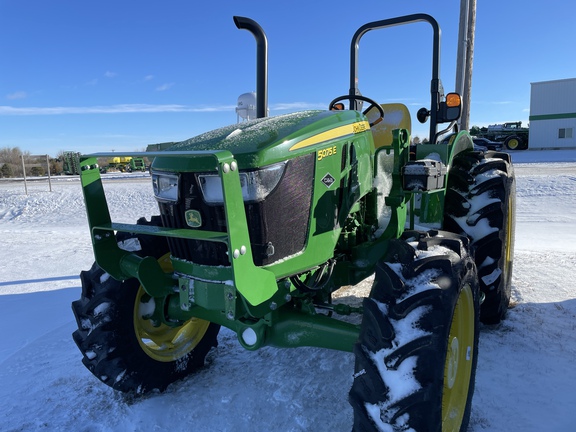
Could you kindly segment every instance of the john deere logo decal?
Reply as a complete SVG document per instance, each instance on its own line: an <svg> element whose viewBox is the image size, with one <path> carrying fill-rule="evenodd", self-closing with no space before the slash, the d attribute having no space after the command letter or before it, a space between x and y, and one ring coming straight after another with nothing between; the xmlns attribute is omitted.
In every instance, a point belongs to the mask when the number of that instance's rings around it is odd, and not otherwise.
<svg viewBox="0 0 576 432"><path fill-rule="evenodd" d="M195 210L187 210L185 213L185 217L187 225L193 228L197 228L201 226L202 224L202 218L199 211Z"/></svg>
<svg viewBox="0 0 576 432"><path fill-rule="evenodd" d="M324 185L328 188L330 188L335 181L335 178L329 173L327 173L321 180Z"/></svg>

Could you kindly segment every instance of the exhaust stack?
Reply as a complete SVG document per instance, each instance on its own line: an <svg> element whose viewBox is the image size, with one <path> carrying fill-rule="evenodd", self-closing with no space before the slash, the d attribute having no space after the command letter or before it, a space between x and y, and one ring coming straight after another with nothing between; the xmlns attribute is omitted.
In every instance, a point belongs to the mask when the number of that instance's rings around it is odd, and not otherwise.
<svg viewBox="0 0 576 432"><path fill-rule="evenodd" d="M262 118L267 117L268 107L268 95L267 58L268 44L266 35L260 25L255 21L246 17L234 16L233 18L234 22L238 29L244 29L250 31L255 37L257 45L257 70L256 79L257 83L256 94L256 118Z"/></svg>

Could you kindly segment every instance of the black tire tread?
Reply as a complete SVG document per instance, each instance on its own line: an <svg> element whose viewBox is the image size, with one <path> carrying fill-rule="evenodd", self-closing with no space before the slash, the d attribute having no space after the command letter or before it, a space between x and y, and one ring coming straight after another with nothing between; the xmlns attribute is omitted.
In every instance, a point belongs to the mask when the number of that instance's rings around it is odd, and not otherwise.
<svg viewBox="0 0 576 432"><path fill-rule="evenodd" d="M464 431L469 419L477 356L479 301L477 277L473 260L467 250L467 239L448 232L431 231L427 234L410 232L405 233L402 239L392 241L395 245L387 258L378 264L374 283L370 296L364 300L364 314L359 339L354 348L356 359L354 381L348 398L354 411L354 431L372 432L387 428L394 430L434 431L441 430L443 377L446 358L448 333L450 329L452 316L461 286L465 281L471 285L474 294L476 312L474 317L475 335L472 375L463 423ZM407 364L408 359L416 359L413 375L420 387L396 401L390 400L391 380L388 376ZM405 321L404 325L411 323L424 333L405 342L396 334L394 323L409 318L413 312L412 321ZM442 247L423 259L415 256L410 262L408 254L399 259L394 249L405 247L399 243L410 244L416 251L428 251L437 245ZM428 278L430 282L438 283L438 287L412 292L413 284L421 285ZM387 263L402 264L401 275L396 274L397 265L390 267ZM373 418L374 409L378 409L381 425Z"/></svg>
<svg viewBox="0 0 576 432"><path fill-rule="evenodd" d="M443 229L469 237L480 280L480 287L485 297L481 310L481 321L486 324L496 324L505 318L511 295L511 277L513 262L511 262L508 275L503 273L505 256L508 249L513 253L514 226L512 226L512 243L507 245L507 219L509 212L514 212L515 200L515 181L513 168L509 154L495 151L482 152L474 151L459 154L455 159L449 174ZM487 195L492 201L478 208L474 204L474 200ZM473 229L487 223L493 231L488 233ZM498 278L490 278L486 276L502 271ZM508 204L511 196L512 206Z"/></svg>
<svg viewBox="0 0 576 432"><path fill-rule="evenodd" d="M71 304L78 328L73 333L73 339L83 355L82 362L97 378L114 389L133 394L144 394L153 390L164 391L169 384L188 375L203 366L205 358L211 348L217 346L218 325L211 323L206 333L198 345L190 352L175 361L161 362L151 358L144 351L138 342L133 323L134 306L140 285L136 279L118 281L107 275L95 262L90 270L81 272L82 291L80 299ZM153 256L158 258L169 250L165 238L141 235L122 234L117 237L119 241L136 237L143 249L138 253L143 256ZM152 224L159 223L159 218L154 218L149 222L141 218L137 224Z"/></svg>

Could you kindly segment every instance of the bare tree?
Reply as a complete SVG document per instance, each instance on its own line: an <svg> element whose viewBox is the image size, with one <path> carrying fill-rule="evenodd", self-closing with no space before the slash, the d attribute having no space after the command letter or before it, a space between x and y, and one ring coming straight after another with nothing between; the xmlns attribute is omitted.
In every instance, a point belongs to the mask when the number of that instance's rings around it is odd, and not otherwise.
<svg viewBox="0 0 576 432"><path fill-rule="evenodd" d="M0 149L0 167L5 165L10 168L5 168L4 171L5 173L10 172L12 176L18 177L23 175L22 167L22 163L21 159L23 154L19 147L14 147L12 148L6 147Z"/></svg>

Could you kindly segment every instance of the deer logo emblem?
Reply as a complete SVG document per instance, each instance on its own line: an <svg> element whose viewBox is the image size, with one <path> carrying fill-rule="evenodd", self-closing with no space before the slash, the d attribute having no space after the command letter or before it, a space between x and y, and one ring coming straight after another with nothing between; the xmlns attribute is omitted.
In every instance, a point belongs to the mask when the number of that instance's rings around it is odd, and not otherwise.
<svg viewBox="0 0 576 432"><path fill-rule="evenodd" d="M185 213L185 217L187 225L193 228L197 228L201 226L202 224L202 218L200 212L196 210L187 210Z"/></svg>

